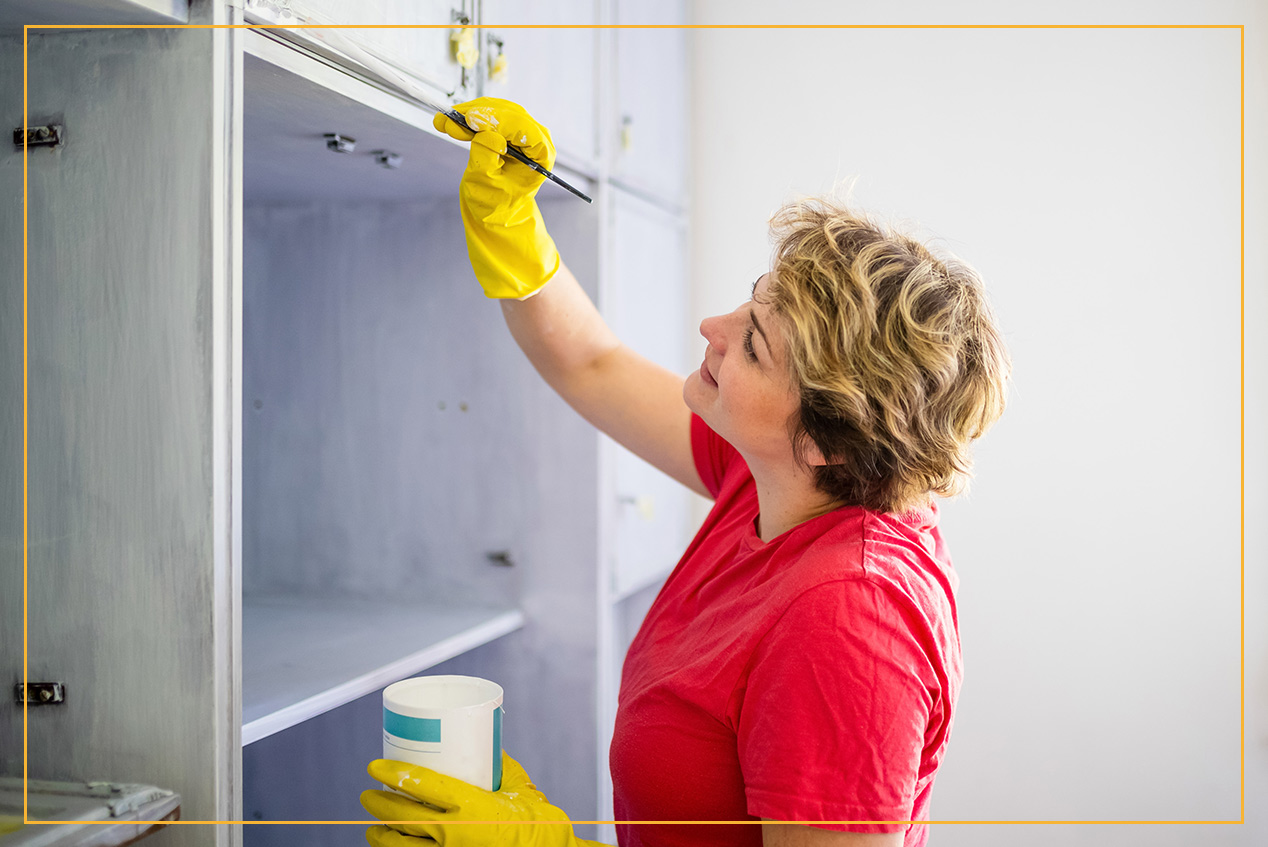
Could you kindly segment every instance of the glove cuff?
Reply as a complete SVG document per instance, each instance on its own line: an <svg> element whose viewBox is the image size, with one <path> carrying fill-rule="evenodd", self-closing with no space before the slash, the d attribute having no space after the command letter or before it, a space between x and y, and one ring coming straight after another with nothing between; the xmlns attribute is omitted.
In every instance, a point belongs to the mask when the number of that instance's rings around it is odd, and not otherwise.
<svg viewBox="0 0 1268 847"><path fill-rule="evenodd" d="M461 210L470 262L477 278L488 297L496 299L525 299L540 290L557 272L561 264L559 252L533 202L533 213L515 224L499 225L477 220L464 203Z"/></svg>

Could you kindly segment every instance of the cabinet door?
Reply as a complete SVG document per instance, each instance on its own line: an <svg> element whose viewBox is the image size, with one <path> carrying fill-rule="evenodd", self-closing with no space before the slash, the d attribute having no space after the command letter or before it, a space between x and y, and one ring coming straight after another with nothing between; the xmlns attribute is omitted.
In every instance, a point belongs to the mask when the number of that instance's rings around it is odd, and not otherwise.
<svg viewBox="0 0 1268 847"><path fill-rule="evenodd" d="M616 124L608 130L613 133L613 177L629 187L677 205L686 201L689 114L687 109L689 79L687 57L688 29L617 29L616 34ZM687 23L686 4L680 0L616 0L616 23L623 26L650 24L680 26Z"/></svg>
<svg viewBox="0 0 1268 847"><path fill-rule="evenodd" d="M686 373L686 239L682 220L630 194L617 190L613 192L613 274L605 311L608 323L628 346L678 374ZM617 509L614 531L615 554L613 588L618 598L663 577L674 566L686 547L690 525L689 490L624 449L615 445L614 480Z"/></svg>
<svg viewBox="0 0 1268 847"><path fill-rule="evenodd" d="M485 77L482 94L517 101L550 130L561 161L583 171L591 171L597 160L596 82L598 29L549 27L553 24L592 25L598 22L595 0L545 0L531 4L506 0L484 0L482 7L484 44L480 64ZM500 52L505 57L505 72L501 76L490 74ZM547 25L542 28L507 28L520 24Z"/></svg>
<svg viewBox="0 0 1268 847"><path fill-rule="evenodd" d="M30 778L151 783L180 793L183 820L229 820L241 813L236 801L232 594L227 483L231 432L227 411L230 185L225 164L229 91L218 80L217 58L231 31L122 29L33 33L29 39L29 112L32 125L54 122L67 127L64 145L28 150L28 332L29 680L65 683L65 703L30 709L27 734ZM169 843L211 845L234 838L227 827L180 827ZM9 58L0 66L8 94L22 93L21 64ZM1 221L6 244L22 242L21 218L7 211ZM23 447L5 439L3 477L9 479ZM8 150L0 168L22 173L22 151ZM5 108L20 120L22 101L11 96ZM22 722L22 709L7 708L3 720ZM20 679L22 665L5 668L10 680ZM3 538L7 550L21 549L21 539ZM6 38L4 56L21 54Z"/></svg>
<svg viewBox="0 0 1268 847"><path fill-rule="evenodd" d="M338 50L345 39L371 56L428 83L420 88L445 99L463 100L476 90L475 66L468 70L459 63L450 36L461 18L474 23L475 0L358 0L354 3L343 0L292 0L287 5L274 0L246 0L245 10L250 20L291 25L305 21L321 24L365 25L370 28L314 29L301 33L305 40ZM471 30L472 43L479 44L478 30Z"/></svg>

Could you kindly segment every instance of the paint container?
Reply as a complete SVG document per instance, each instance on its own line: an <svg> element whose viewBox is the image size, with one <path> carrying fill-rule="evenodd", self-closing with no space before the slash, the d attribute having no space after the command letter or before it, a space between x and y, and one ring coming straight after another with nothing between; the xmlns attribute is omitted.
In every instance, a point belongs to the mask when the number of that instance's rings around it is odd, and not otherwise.
<svg viewBox="0 0 1268 847"><path fill-rule="evenodd" d="M495 683L481 678L452 675L413 677L390 685L383 692L383 758L420 765L491 791L500 789L502 770L501 736L503 689Z"/></svg>

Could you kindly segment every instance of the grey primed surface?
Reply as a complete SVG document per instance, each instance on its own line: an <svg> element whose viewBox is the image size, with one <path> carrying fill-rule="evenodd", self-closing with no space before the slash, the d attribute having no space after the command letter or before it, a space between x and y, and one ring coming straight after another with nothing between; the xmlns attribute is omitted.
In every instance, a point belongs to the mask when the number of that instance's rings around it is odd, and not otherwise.
<svg viewBox="0 0 1268 847"><path fill-rule="evenodd" d="M216 773L213 668L211 409L211 35L205 31L102 31L32 36L30 104L32 122L57 117L68 127L66 147L30 156L29 238L30 468L29 494L30 668L32 678L66 682L67 705L32 711L29 733L31 776L48 779L104 779L164 785L182 794L185 820L214 819ZM179 837L164 832L154 843L201 843L214 837L213 829L182 827Z"/></svg>
<svg viewBox="0 0 1268 847"><path fill-rule="evenodd" d="M516 570L490 566L485 553L502 550L518 553L519 541L533 528L529 504L519 487L526 471L520 431L534 376L503 329L500 312L484 299L466 267L459 216L445 203L414 206L358 205L246 208L244 219L244 593L313 590L372 597L385 591L403 597L514 605Z"/></svg>
<svg viewBox="0 0 1268 847"><path fill-rule="evenodd" d="M358 510L344 511L340 499L351 496L333 486L320 493L303 492L336 522L315 529L347 544L322 549L326 571L313 573L292 563L253 571L249 526L244 535L247 591L304 584L326 590L371 594L386 591L403 594L510 598L523 609L528 620L524 630L445 664L444 668L492 676L504 685L516 705L508 718L507 745L556 803L578 818L590 818L596 806L595 704L597 535L596 522L597 439L592 429L575 415L542 383L509 339L496 305L482 298L470 277L452 196L437 205L428 200L402 204L374 203L336 207L310 203L252 210L255 215L299 218L300 223L290 232L301 242L315 237L328 260L324 264L309 258L306 278L277 258L292 249L298 262L302 246L266 242L287 229L265 230L255 244L266 255L263 266L251 258L253 235L248 214L246 242L248 288L253 270L278 262L277 278L291 276L290 284L301 299L325 296L351 296L359 302L347 310L327 304L306 304L299 312L328 319L336 333L298 355L304 362L295 385L285 389L301 395L308 390L310 399L331 416L324 451L304 452L313 444L310 433L300 432L297 438L271 453L252 455L250 437L244 447L244 521L252 521L252 497L262 503L249 474L255 472L296 488L295 479L264 466L284 456L294 461L291 469L306 473L311 463L338 479L360 455L363 438L380 439L384 446L380 453L395 449L402 470L377 457L364 464L372 473L355 481ZM185 320L187 348L151 350L137 376L109 382L115 393L94 406L92 412L119 410L117 416L105 415L105 422L130 433L153 420L152 410L189 417L154 435L159 447L196 455L201 476L181 471L174 475L192 487L201 479L202 505L197 514L206 521L194 528L203 534L204 548L197 556L180 557L181 564L198 563L182 570L151 564L153 594L139 589L140 596L168 599L183 590L198 594L200 599L177 603L169 612L157 601L140 613L120 614L105 624L106 638L97 638L97 630L86 627L61 642L72 652L102 647L100 658L111 656L110 677L115 678L115 663L126 669L134 656L143 667L152 652L155 613L164 626L171 625L169 644L181 656L148 664L163 669L145 678L162 682L181 676L178 687L193 703L204 704L207 716L213 710L209 636L213 601L210 586L210 478L209 415L210 365L205 360L211 344L198 333L211 325L206 313L210 294L203 282L202 299L192 304L160 285L144 291L170 310L161 324L169 328ZM209 175L208 147L197 143L178 144L146 158L121 141L133 140L120 127L112 139L114 155L98 155L96 166L76 175L75 189L94 185L97 179L163 187L162 201L136 212L129 203L144 204L124 192L102 193L115 201L108 211L85 202L66 222L75 236L93 232L102 221L128 220L148 238L158 226L165 238L152 245L141 237L130 241L149 262L151 276L195 265L214 245L170 245L174 233L193 231L205 239L210 228L192 212L211 208L208 196L174 196L184 189L183 179L201 184ZM135 112L156 108L180 113L160 120L191 134L208 127L211 110L206 100L192 102L180 88L192 79L208 80L208 64L190 60L187 67L170 69L151 52L125 50L108 61L124 64L122 74L116 65L103 66L93 85L83 86L83 98L97 97L103 114L118 103L104 91L124 91L137 103L117 116L120 126L138 117ZM267 764L289 775L290 780L261 782L248 775L248 797L264 790L281 806L291 801L353 796L364 785L362 757L353 768L323 767L295 775L295 762L323 755L322 735L312 736L313 727L337 723L347 731L357 730L363 722L354 717L351 724L344 723L345 708L273 738L287 752ZM595 208L562 196L541 198L551 230L571 266L591 291L598 274L599 223ZM347 252L361 263L353 276L366 291L345 289L345 282L330 278L324 296L299 283L336 275ZM129 740L144 733L148 742L155 743L155 722L144 708L133 708L129 725L110 735L113 740ZM136 397L135 384L150 374L145 368L177 370L184 378L163 383L162 397ZM168 487L132 505L131 516L181 504L181 495ZM489 549L509 549L519 565L508 572L488 566L483 554ZM170 516L144 538L160 545L181 532L181 522ZM123 345L102 344L97 357L84 356L83 367L110 367ZM211 828L179 827L158 836L154 844L195 839ZM206 773L197 762L190 763L178 743L170 761L180 763L191 780ZM243 404L247 430L256 412L276 411L279 404L254 409L252 392L244 388ZM303 367L334 366L335 378L324 383L305 378ZM74 421L84 428L101 427L100 414L67 414L61 426ZM109 452L112 459L145 467L125 446ZM209 762L214 741L205 737L189 741ZM314 520L304 509L275 510L285 520ZM424 427L424 437L404 432L399 413L414 411L404 421ZM458 557L420 554L428 544L458 551ZM373 387L361 384L365 366L381 366ZM465 509L467 523L443 520L445 509ZM76 743L82 742L90 754L97 739L91 734L73 731ZM340 347L340 336L359 337L364 341L356 351ZM272 339L264 349L289 355L288 341ZM433 493L409 494L420 472ZM103 333L122 325L112 314L94 327ZM20 208L15 216L3 218L6 236L20 224ZM446 443L433 435L465 440L454 449L433 449ZM248 351L247 380L256 368L265 373L270 367L251 359ZM142 159L152 171L142 180L131 170ZM171 704L176 696L165 689L154 694L156 702ZM131 75L146 77L134 69L142 61L152 77L139 84ZM403 366L409 355L426 353L413 370ZM152 36L153 44L170 45L173 33ZM378 416L359 406L363 402L382 403ZM105 497L82 508L106 509L112 504ZM403 490L408 494L405 504L395 504L390 495ZM114 581L131 570L120 566L108 574ZM104 580L88 587L102 596L108 587ZM252 312L248 309L245 344L250 345ZM21 470L5 464L5 483ZM190 348L203 351L203 359L189 362ZM81 562L73 572L93 574L92 567ZM14 177L8 160L2 160L6 181ZM174 154L186 167L164 166ZM346 398L334 397L322 396L327 389L346 393ZM187 807L186 819L209 814ZM410 524L411 519L428 524L425 533ZM281 527L277 532L300 538L293 528ZM6 386L15 372L20 388L20 372L5 370ZM368 556L341 556L349 550L372 553ZM16 525L18 563L20 567L20 524ZM6 579L13 573L6 545ZM398 509L394 521L382 516L390 509ZM13 286L5 286L6 305L12 298ZM153 459L153 451L132 450ZM385 550L405 556L377 556ZM333 353L322 344L334 339ZM89 191L89 200L107 202ZM105 725L111 714L98 711ZM172 345L181 340L157 336ZM334 839L338 829L322 830ZM81 54L78 59L91 63L93 57ZM439 419L443 411L450 413L447 422ZM125 401L138 401L124 412ZM412 446L422 450L411 455L407 451ZM6 605L6 638L10 619ZM102 177L103 163L112 166ZM436 508L414 510L419 504ZM402 398L412 388L417 395ZM395 490L387 482L405 486ZM288 309L296 302L283 300Z"/></svg>
<svg viewBox="0 0 1268 847"><path fill-rule="evenodd" d="M470 272L454 197L418 203L256 204L248 182L244 232L244 593L316 591L348 596L470 600L518 605L527 617L524 629L444 665L495 679L507 690L508 746L555 802L583 820L595 809L596 515L597 436L538 377L510 338L497 305L482 295ZM340 738L376 734L381 716L349 705L249 746L244 752L246 813L277 819L361 815L354 798L364 786L365 753L359 746L339 760ZM541 200L551 230L573 269L587 282L596 279L598 226L594 208L566 197ZM333 826L304 833L308 843L344 843L361 838ZM245 828L251 843L287 842L286 827ZM508 570L488 563L487 552L507 550L517 564ZM320 769L293 766L328 755L336 758ZM285 785L269 775L287 772Z"/></svg>
<svg viewBox="0 0 1268 847"><path fill-rule="evenodd" d="M22 229L22 156L6 146L0 148L0 253L11 259L0 264L0 397L4 398L0 405L0 660L3 674L0 680L6 692L22 678L22 424ZM20 39L0 36L0 110L6 125L20 126L22 114L22 56ZM20 776L22 765L22 716L20 710L6 707L0 710L0 776Z"/></svg>

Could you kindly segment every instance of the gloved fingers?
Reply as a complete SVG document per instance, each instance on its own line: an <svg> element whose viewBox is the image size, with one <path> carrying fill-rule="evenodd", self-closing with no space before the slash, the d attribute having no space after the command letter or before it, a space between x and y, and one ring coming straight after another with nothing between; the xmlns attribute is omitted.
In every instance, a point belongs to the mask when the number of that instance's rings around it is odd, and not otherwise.
<svg viewBox="0 0 1268 847"><path fill-rule="evenodd" d="M378 759L370 762L367 771L374 780L406 794L418 801L443 810L455 810L461 808L471 799L487 792L470 784L427 768L395 760Z"/></svg>
<svg viewBox="0 0 1268 847"><path fill-rule="evenodd" d="M373 847L428 847L439 842L428 836L412 836L403 834L389 827L382 825L378 825L366 829L366 840Z"/></svg>
<svg viewBox="0 0 1268 847"><path fill-rule="evenodd" d="M507 144L505 137L495 131L483 130L476 133L471 145L467 169L468 173L476 173L487 183L498 185L504 192L507 185L515 187L511 195L529 195L544 181L544 177L524 164L510 157L506 152Z"/></svg>
<svg viewBox="0 0 1268 847"><path fill-rule="evenodd" d="M443 818L449 813L433 809L392 792L377 790L367 790L362 792L360 799L362 805L373 817L385 822L392 828L409 835L431 835L430 824L434 821Z"/></svg>
<svg viewBox="0 0 1268 847"><path fill-rule="evenodd" d="M476 132L488 130L497 132L507 142L514 145L537 163L548 169L553 168L556 152L549 131L539 123L519 104L503 99L485 97L454 106L455 111L459 111Z"/></svg>
<svg viewBox="0 0 1268 847"><path fill-rule="evenodd" d="M466 199L470 200L469 194L473 192L488 195L477 199L477 207L487 210L500 209L505 213L517 209L523 200L534 196L546 178L508 155L504 155L505 141L499 134L484 131L477 133L471 145L463 187ZM482 212L481 219L486 217Z"/></svg>
<svg viewBox="0 0 1268 847"><path fill-rule="evenodd" d="M500 127L501 121L499 113L507 102L496 98L483 97L453 105L453 109L463 115L469 125L477 132L484 130L496 130Z"/></svg>
<svg viewBox="0 0 1268 847"><path fill-rule="evenodd" d="M487 149L497 156L499 160L502 160L507 148L507 140L500 134L491 130L483 130L476 132L473 138L473 146L478 145Z"/></svg>
<svg viewBox="0 0 1268 847"><path fill-rule="evenodd" d="M537 790L535 786L522 766L504 750L502 754L502 790Z"/></svg>
<svg viewBox="0 0 1268 847"><path fill-rule="evenodd" d="M456 140L463 141L471 141L474 136L474 133L464 128L452 120L448 116L438 111L434 116L433 121L433 125L437 130L445 133Z"/></svg>
<svg viewBox="0 0 1268 847"><path fill-rule="evenodd" d="M555 163L556 151L549 130L533 121L532 126L536 132L524 132L512 135L510 142L520 149L528 156L547 170L552 169Z"/></svg>
<svg viewBox="0 0 1268 847"><path fill-rule="evenodd" d="M476 133L472 141L466 170L468 175L477 175L480 183L497 189L495 193L501 198L506 192L505 182L506 168L509 162L504 156L506 149L505 139L497 133L485 130ZM503 198L498 202L506 202Z"/></svg>
<svg viewBox="0 0 1268 847"><path fill-rule="evenodd" d="M534 119L524 108L510 101L485 98L491 105L487 108L496 122L493 127L510 143L547 169L553 167L555 150L551 136L548 130Z"/></svg>
<svg viewBox="0 0 1268 847"><path fill-rule="evenodd" d="M504 119L498 130L508 142L518 148L530 158L547 169L554 167L555 149L548 130L537 123L525 112L518 114L513 114Z"/></svg>

